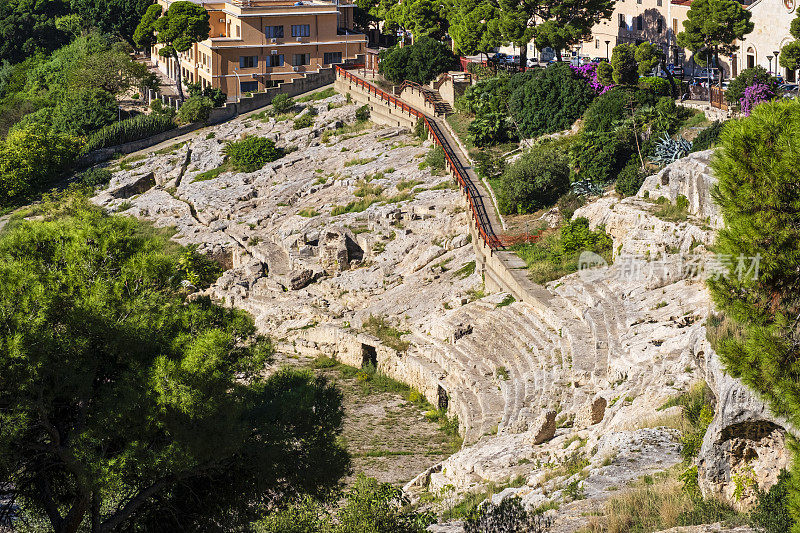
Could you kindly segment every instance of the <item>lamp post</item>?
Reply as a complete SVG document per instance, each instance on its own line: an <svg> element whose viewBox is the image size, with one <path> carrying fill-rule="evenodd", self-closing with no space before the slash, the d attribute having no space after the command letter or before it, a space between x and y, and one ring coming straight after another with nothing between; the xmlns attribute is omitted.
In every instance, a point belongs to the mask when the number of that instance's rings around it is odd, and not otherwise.
<svg viewBox="0 0 800 533"><path fill-rule="evenodd" d="M767 57L769 64L769 74L772 74L772 64L771 62L773 57L772 55L768 55Z"/></svg>
<svg viewBox="0 0 800 533"><path fill-rule="evenodd" d="M778 60L780 52L781 51L773 51L774 56L775 60L775 71L776 77L778 74L778 65L779 67Z"/></svg>
<svg viewBox="0 0 800 533"><path fill-rule="evenodd" d="M606 50L606 58L608 62L609 60L609 48L610 40L605 40Z"/></svg>
<svg viewBox="0 0 800 533"><path fill-rule="evenodd" d="M237 85L237 103L239 103L240 102L241 80L240 76L238 72L238 67L234 67L234 74L236 75L238 84Z"/></svg>

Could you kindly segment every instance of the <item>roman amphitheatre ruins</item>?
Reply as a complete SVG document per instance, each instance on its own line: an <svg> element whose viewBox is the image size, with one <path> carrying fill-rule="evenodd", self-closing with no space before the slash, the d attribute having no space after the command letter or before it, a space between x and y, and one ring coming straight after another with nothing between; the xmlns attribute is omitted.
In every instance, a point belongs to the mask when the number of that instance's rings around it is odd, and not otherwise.
<svg viewBox="0 0 800 533"><path fill-rule="evenodd" d="M408 95L409 109L386 100L368 83L340 74L335 85L337 95L303 104L317 109L312 127L293 130L291 122L253 113L201 130L120 163L109 186L93 200L110 210L175 228L174 240L213 256L226 270L208 292L216 299L251 312L260 330L279 341L279 364L307 364L323 355L350 366L374 365L379 372L419 391L433 406L456 418L462 443L456 451L441 447L398 470L391 481L405 483L405 490L414 500L445 506L470 493L492 490L494 501L513 494L532 506L550 506L551 531L572 532L587 527L604 502L644 476L669 470L681 462L679 431L673 428L681 407L663 407L672 399L704 380L714 394L714 417L702 443L698 464L702 491L742 506L755 496L755 486L769 486L787 462L784 425L738 382L724 373L706 337L705 323L713 311L702 272L685 264L685 254L707 259L720 218L710 198L709 152L694 153L648 178L637 196L622 199L612 194L598 197L576 212L613 236L614 263L574 273L540 287L527 279L524 262L501 246L502 224L490 198L431 102ZM271 138L280 146L297 149L254 173L207 173L222 164L224 142L253 135ZM678 195L687 196L690 217L675 223L655 216L652 199L663 196L674 202ZM447 143L448 173L438 173L420 164L433 141ZM370 334L364 324L378 319L403 334L394 343ZM412 135L421 109L432 133L425 142ZM756 483L735 498L737 474L751 473ZM354 128L356 108L368 104L372 122ZM434 525L436 531L460 531L457 522ZM347 208L366 199L366 209Z"/></svg>

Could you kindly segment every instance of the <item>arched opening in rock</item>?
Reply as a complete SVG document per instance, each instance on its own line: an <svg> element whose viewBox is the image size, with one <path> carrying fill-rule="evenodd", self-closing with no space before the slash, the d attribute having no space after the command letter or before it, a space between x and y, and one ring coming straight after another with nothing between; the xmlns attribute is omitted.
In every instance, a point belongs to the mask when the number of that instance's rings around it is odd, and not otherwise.
<svg viewBox="0 0 800 533"><path fill-rule="evenodd" d="M377 368L377 352L375 347L367 344L362 343L362 368L369 367Z"/></svg>

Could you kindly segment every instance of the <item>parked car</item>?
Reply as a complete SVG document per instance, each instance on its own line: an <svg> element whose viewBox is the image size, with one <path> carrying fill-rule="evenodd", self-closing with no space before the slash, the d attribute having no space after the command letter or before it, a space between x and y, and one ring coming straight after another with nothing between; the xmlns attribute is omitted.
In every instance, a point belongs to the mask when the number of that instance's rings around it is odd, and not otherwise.
<svg viewBox="0 0 800 533"><path fill-rule="evenodd" d="M539 66L539 62L537 57L532 57L527 59L527 67L530 67Z"/></svg>
<svg viewBox="0 0 800 533"><path fill-rule="evenodd" d="M692 76L694 78L703 78L707 80L710 77L712 80L716 78L718 74L717 75L716 69L710 68L698 68L693 71Z"/></svg>
<svg viewBox="0 0 800 533"><path fill-rule="evenodd" d="M782 98L796 98L798 95L798 89L800 89L800 85L791 83L787 83L779 86L779 94L782 94Z"/></svg>
<svg viewBox="0 0 800 533"><path fill-rule="evenodd" d="M507 56L506 61L507 64L514 64L518 65L520 62L520 56L518 55L510 55L512 56Z"/></svg>

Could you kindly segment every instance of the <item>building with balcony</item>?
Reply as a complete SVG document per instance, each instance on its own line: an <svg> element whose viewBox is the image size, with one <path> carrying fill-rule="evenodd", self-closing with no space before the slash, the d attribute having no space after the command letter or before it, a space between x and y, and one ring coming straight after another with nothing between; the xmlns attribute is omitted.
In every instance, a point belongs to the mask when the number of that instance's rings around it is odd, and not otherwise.
<svg viewBox="0 0 800 533"><path fill-rule="evenodd" d="M243 94L277 86L281 83L353 58L365 51L367 44L366 36L352 31L354 5L336 1L314 0L289 1L281 0L192 0L208 9L211 29L209 38L193 45L188 51L179 54L179 65L174 59L158 56L158 50L164 45L156 44L152 49L152 60L162 72L175 80L179 68L185 83L199 83L204 87L221 88L232 101ZM174 0L158 0L165 11Z"/></svg>

